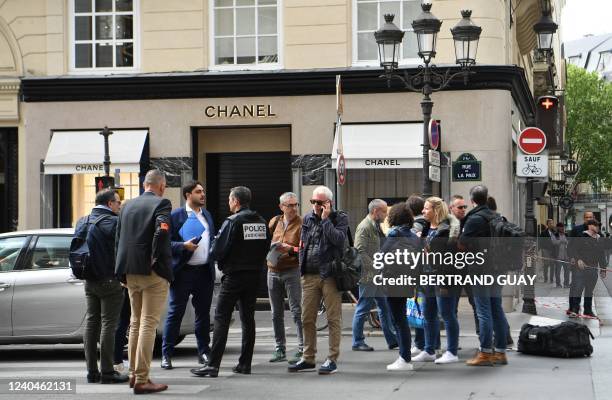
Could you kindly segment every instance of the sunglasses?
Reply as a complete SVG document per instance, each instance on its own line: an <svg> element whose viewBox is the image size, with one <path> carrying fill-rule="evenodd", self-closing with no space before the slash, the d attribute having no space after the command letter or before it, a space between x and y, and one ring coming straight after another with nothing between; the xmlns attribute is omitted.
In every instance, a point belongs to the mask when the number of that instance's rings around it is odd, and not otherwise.
<svg viewBox="0 0 612 400"><path fill-rule="evenodd" d="M319 206L322 206L328 202L326 201L324 201L311 199L310 202L312 205L316 205L315 204Z"/></svg>
<svg viewBox="0 0 612 400"><path fill-rule="evenodd" d="M467 209L468 207L467 205L463 205L461 206L457 206L458 209Z"/></svg>

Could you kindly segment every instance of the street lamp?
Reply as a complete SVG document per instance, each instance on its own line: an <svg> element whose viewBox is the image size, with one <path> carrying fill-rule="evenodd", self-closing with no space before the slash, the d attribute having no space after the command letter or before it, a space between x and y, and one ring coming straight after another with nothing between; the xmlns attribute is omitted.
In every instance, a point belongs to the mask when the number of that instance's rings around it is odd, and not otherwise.
<svg viewBox="0 0 612 400"><path fill-rule="evenodd" d="M443 73L437 71L436 65L429 65L436 54L437 37L442 23L431 12L432 4L424 1L421 5L422 12L411 24L417 37L418 53L425 65L419 67L419 72L411 76L404 70L402 75L397 72L399 61L399 54L404 32L393 23L394 15L390 14L384 15L385 23L382 28L374 33L379 50L380 64L384 71L384 76L389 87L392 79L399 79L404 85L407 90L422 93L423 97L421 104L424 122L423 137L423 196L427 197L432 194L432 183L429 177L429 144L428 131L433 105L430 95L447 87L455 78L463 77L466 84L471 73L470 68L476 61L476 55L481 29L472 22L470 9L460 12L463 18L451 31L455 46L456 63L462 67L460 71L452 74L450 68Z"/></svg>
<svg viewBox="0 0 612 400"><path fill-rule="evenodd" d="M537 35L537 40L538 44L537 47L541 52L548 53L552 52L552 48L553 35L558 30L558 26L551 17L552 11L550 4L550 0L541 0L542 15L540 19L533 27L533 28Z"/></svg>

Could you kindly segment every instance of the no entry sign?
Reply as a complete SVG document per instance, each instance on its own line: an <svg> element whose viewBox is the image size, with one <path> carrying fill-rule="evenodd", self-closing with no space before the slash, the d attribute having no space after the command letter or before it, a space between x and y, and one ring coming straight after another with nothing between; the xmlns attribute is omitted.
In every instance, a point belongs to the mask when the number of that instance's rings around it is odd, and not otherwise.
<svg viewBox="0 0 612 400"><path fill-rule="evenodd" d="M536 155L540 153L545 149L546 145L546 136L544 132L540 129L535 127L528 127L523 130L519 135L518 141L518 145L521 151L526 154L531 155Z"/></svg>

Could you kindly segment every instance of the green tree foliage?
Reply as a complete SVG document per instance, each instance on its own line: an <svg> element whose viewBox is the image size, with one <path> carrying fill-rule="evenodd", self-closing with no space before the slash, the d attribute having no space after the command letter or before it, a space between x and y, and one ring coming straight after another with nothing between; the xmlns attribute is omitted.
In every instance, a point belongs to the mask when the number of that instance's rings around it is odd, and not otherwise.
<svg viewBox="0 0 612 400"><path fill-rule="evenodd" d="M612 186L612 84L600 79L596 73L590 73L581 68L568 64L566 95L567 121L566 139L568 140L572 157L578 161L580 167L580 171L577 177L578 182L590 183L595 190L603 191Z"/></svg>

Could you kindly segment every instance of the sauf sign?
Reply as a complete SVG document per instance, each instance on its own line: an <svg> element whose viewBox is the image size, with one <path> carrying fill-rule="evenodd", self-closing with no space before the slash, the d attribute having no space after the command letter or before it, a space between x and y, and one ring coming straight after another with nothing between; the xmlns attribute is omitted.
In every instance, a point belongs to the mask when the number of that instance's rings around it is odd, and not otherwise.
<svg viewBox="0 0 612 400"><path fill-rule="evenodd" d="M517 153L516 175L520 177L545 178L548 176L548 154L544 153L546 146L546 136L544 132L538 128L532 127L528 127L522 131L519 135L517 142L519 149Z"/></svg>

